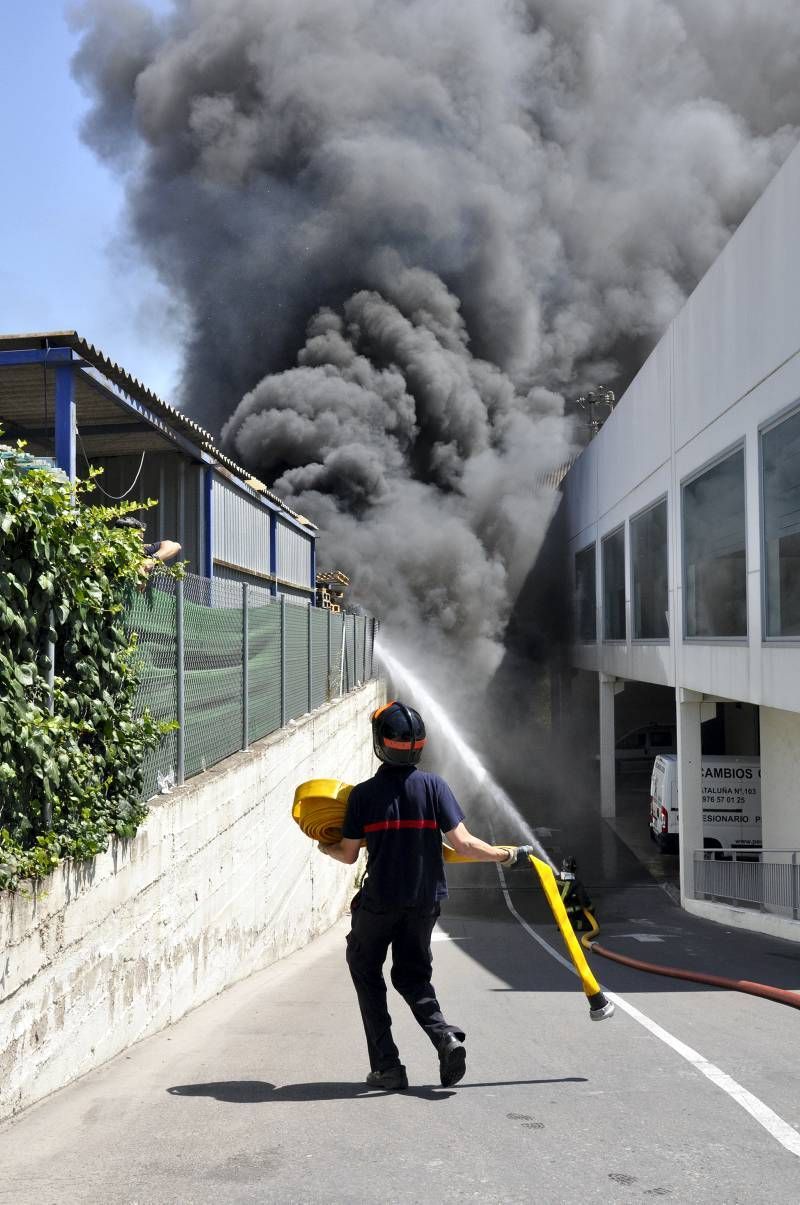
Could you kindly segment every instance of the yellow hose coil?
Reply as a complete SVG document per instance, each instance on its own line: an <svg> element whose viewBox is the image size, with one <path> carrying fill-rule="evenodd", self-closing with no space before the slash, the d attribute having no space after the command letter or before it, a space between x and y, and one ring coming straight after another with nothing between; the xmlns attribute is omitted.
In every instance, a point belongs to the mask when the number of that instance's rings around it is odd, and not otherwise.
<svg viewBox="0 0 800 1205"><path fill-rule="evenodd" d="M342 834L342 828L348 799L353 786L334 779L316 779L304 783L296 788L291 815L303 832L314 841L330 844L340 841Z"/></svg>

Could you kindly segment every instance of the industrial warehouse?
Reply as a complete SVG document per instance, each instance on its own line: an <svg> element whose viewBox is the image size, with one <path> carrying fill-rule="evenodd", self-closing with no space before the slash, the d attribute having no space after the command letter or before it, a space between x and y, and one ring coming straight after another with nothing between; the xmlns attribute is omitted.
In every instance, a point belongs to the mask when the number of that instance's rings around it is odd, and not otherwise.
<svg viewBox="0 0 800 1205"><path fill-rule="evenodd" d="M189 568L194 574L244 582L271 590L272 594L306 602L313 601L316 592L315 525L289 508L263 484L218 450L210 433L180 411L166 403L74 331L0 336L0 421L6 440L24 440L30 452L50 456L69 478L86 477L90 468L101 469L94 500L154 500L158 506L142 513L147 541L171 537L180 543Z"/></svg>
<svg viewBox="0 0 800 1205"><path fill-rule="evenodd" d="M672 757L677 768L674 806L666 800L665 818L679 847L681 899L684 909L729 924L797 938L800 896L800 360L796 317L800 309L800 252L794 222L800 199L800 153L794 152L725 248L564 481L566 532L575 602L576 630L565 710L585 717L597 709L602 814L613 822L620 776L637 750L649 769L660 752ZM714 773L723 783L752 778L751 795L704 800ZM651 806L650 779L641 788L635 821L645 833ZM709 835L710 811L728 824L731 840ZM749 832L736 841L746 815Z"/></svg>

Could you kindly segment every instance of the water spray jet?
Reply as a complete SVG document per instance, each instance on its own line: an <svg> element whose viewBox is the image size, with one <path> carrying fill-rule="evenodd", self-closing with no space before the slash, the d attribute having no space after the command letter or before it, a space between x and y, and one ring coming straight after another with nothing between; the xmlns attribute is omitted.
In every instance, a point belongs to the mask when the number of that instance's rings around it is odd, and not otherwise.
<svg viewBox="0 0 800 1205"><path fill-rule="evenodd" d="M502 819L517 826L524 836L525 843L534 846L540 859L555 871L552 861L529 825L522 816L510 797L495 779L480 758L464 739L443 706L427 688L388 650L384 639L379 636L375 646L375 656L381 661L393 680L403 683L426 717L431 717L448 741L473 779L476 786L488 795ZM460 860L456 854L449 858L446 850L446 860L455 861Z"/></svg>

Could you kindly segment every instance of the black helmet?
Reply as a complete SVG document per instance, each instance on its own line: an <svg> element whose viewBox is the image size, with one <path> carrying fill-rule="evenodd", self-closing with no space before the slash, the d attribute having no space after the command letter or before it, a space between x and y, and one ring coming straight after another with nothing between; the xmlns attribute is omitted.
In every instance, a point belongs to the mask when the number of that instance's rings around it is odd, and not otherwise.
<svg viewBox="0 0 800 1205"><path fill-rule="evenodd" d="M391 701L374 712L371 718L373 734L373 745L376 756L384 763L399 766L416 765L420 760L426 741L425 727L421 717L416 710L399 701Z"/></svg>

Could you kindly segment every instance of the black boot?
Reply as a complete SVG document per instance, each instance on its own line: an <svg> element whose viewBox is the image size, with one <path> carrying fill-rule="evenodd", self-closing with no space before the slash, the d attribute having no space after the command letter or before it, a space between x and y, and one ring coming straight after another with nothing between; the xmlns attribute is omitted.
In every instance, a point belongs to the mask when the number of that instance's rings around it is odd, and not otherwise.
<svg viewBox="0 0 800 1205"><path fill-rule="evenodd" d="M440 1081L442 1086L449 1087L454 1085L462 1079L466 1070L466 1054L464 1046L452 1033L443 1039L438 1048L440 1067Z"/></svg>
<svg viewBox="0 0 800 1205"><path fill-rule="evenodd" d="M366 1076L366 1083L372 1087L381 1088L388 1091L408 1089L408 1081L405 1067L401 1063L384 1070L373 1070Z"/></svg>

